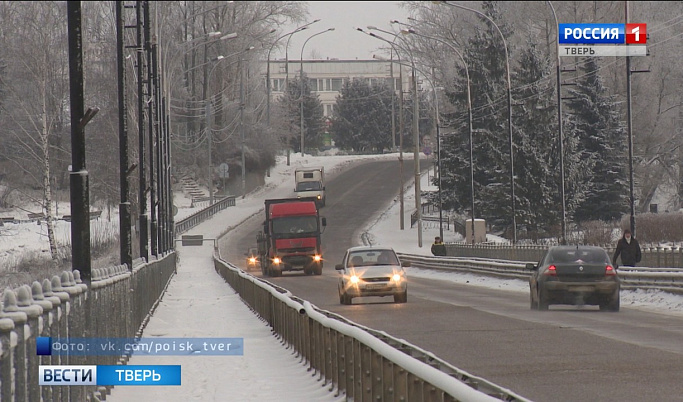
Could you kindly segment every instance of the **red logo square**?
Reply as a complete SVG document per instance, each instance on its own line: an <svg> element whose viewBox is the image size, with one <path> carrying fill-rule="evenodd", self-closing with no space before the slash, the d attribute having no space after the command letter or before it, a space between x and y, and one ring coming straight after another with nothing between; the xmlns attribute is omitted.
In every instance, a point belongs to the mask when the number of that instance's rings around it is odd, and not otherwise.
<svg viewBox="0 0 683 402"><path fill-rule="evenodd" d="M646 44L647 40L647 24L643 23L633 23L631 24L625 24L626 26L625 38L626 44Z"/></svg>

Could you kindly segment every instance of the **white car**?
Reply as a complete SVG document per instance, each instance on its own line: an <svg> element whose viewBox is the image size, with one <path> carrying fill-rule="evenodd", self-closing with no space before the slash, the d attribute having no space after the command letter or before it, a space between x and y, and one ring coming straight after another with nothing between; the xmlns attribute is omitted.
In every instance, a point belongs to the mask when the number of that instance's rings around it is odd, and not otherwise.
<svg viewBox="0 0 683 402"><path fill-rule="evenodd" d="M338 287L340 304L351 305L353 297L380 296L393 296L396 303L407 303L407 279L404 267L410 267L409 261L401 264L394 250L388 247L374 246L361 246L348 249L341 264L336 265L335 269L339 271L341 275Z"/></svg>

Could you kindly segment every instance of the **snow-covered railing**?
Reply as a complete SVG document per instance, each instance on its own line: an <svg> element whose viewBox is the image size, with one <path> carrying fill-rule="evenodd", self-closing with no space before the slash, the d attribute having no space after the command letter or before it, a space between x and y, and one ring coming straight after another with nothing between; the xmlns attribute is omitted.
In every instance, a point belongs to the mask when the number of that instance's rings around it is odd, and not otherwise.
<svg viewBox="0 0 683 402"><path fill-rule="evenodd" d="M409 261L412 267L469 273L508 279L518 279L527 280L531 272L525 268L526 263L536 263L532 261L515 261L496 259L457 257L433 257L398 253L401 261ZM683 268L628 267L618 267L618 274L621 279L623 289L654 289L683 294Z"/></svg>
<svg viewBox="0 0 683 402"><path fill-rule="evenodd" d="M522 244L513 246L506 244L480 244L474 245L462 243L448 243L446 246L448 256L463 257L473 257L499 259L518 261L539 261L548 248L548 245L524 245ZM641 245L642 255L642 260L640 265L648 267L666 267L683 268L683 247L673 246L668 247L662 246L653 246ZM614 254L615 244L600 244L599 246L605 249L611 257Z"/></svg>
<svg viewBox="0 0 683 402"><path fill-rule="evenodd" d="M206 220L217 213L231 206L235 206L235 196L228 196L218 201L212 205L197 212L175 223L175 234L178 235L185 232Z"/></svg>
<svg viewBox="0 0 683 402"><path fill-rule="evenodd" d="M349 400L457 401L528 401L526 399L483 379L471 375L450 365L432 354L406 342L392 337L383 332L371 330L330 312L319 309L308 302L292 296L288 291L265 280L255 277L224 261L217 255L214 259L215 269L259 316L269 324L282 343L293 349L302 363L306 364L331 392L336 391L336 396L345 395Z"/></svg>
<svg viewBox="0 0 683 402"><path fill-rule="evenodd" d="M108 394L111 387L101 388L94 386L40 386L37 377L39 365L110 365L125 364L130 356L79 356L64 354L36 355L37 337L66 338L131 338L140 336L141 332L161 297L176 268L176 253L169 253L157 258L153 257L149 263L135 259L132 272L124 265L93 269L90 289L82 282L78 271L65 271L60 275L39 282L4 291L0 308L0 401L71 401L98 400Z"/></svg>

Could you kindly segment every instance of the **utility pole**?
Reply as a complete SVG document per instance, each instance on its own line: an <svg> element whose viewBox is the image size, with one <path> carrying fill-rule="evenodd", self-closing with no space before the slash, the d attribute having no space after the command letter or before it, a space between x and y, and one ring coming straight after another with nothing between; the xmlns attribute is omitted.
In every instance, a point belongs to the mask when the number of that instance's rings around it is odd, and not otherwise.
<svg viewBox="0 0 683 402"><path fill-rule="evenodd" d="M399 103L399 146L400 182L400 230L404 230L405 226L405 213L404 198L405 194L404 171L403 144L404 124L404 109L403 76L402 72L404 67L399 63L399 88L400 92Z"/></svg>
<svg viewBox="0 0 683 402"><path fill-rule="evenodd" d="M148 142L149 150L149 189L150 195L149 199L150 207L149 211L151 215L150 224L151 255L158 255L157 217L156 204L155 161L155 132L154 121L155 117L154 108L155 99L153 85L155 72L152 64L152 48L150 6L150 2L147 0L143 1L144 13L144 28L147 75L146 83L147 103Z"/></svg>
<svg viewBox="0 0 683 402"><path fill-rule="evenodd" d="M214 199L213 200L212 181L212 138L211 115L211 104L210 100L206 100L205 112L206 124L206 131L208 150L208 187L209 191L210 205L213 205Z"/></svg>
<svg viewBox="0 0 683 402"><path fill-rule="evenodd" d="M144 89L143 82L144 68L143 70L144 59L143 30L142 1L136 1L136 33L137 41L136 45L137 67L137 87L138 97L137 102L139 145L138 154L139 184L139 206L140 256L147 261L149 259L148 222L146 195L146 188L145 149L145 144Z"/></svg>
<svg viewBox="0 0 683 402"><path fill-rule="evenodd" d="M417 77L415 69L413 68L412 76L413 80L413 121L414 143L415 189L415 199L418 229L418 247L422 247L422 224L421 201L421 187L419 145L420 147L419 134L419 111L418 98Z"/></svg>
<svg viewBox="0 0 683 402"><path fill-rule="evenodd" d="M90 109L84 114L84 88L82 34L81 1L68 1L67 6L68 26L69 69L70 93L72 165L70 175L71 228L72 250L72 267L80 271L83 282L89 286L91 282L90 230L89 219L89 179L86 167L85 125L98 111Z"/></svg>
<svg viewBox="0 0 683 402"><path fill-rule="evenodd" d="M125 83L126 85L125 72L124 39L124 34L123 1L116 1L117 67L118 96L119 147L120 167L119 165L120 183L119 225L120 233L120 262L127 265L128 270L132 270L132 252L131 207L129 196L129 162L128 139L127 110Z"/></svg>
<svg viewBox="0 0 683 402"><path fill-rule="evenodd" d="M246 190L246 177L245 154L245 137L244 114L245 105L244 82L244 68L241 57L240 58L239 66L240 72L240 125L241 147L241 176L242 198L243 200L245 198Z"/></svg>
<svg viewBox="0 0 683 402"><path fill-rule="evenodd" d="M396 86L394 77L393 47L391 51L390 74L392 82L392 86L391 109L391 119L392 141L392 152L393 150L395 153L396 145L395 119L395 103L394 99L396 91Z"/></svg>

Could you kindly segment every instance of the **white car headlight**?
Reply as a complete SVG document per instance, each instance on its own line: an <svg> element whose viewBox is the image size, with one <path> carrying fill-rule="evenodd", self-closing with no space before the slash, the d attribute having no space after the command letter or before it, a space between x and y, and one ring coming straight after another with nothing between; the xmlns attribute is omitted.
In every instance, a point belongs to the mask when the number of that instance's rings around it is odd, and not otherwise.
<svg viewBox="0 0 683 402"><path fill-rule="evenodd" d="M359 281L359 277L355 275L352 275L350 278L350 282L354 284L357 284Z"/></svg>
<svg viewBox="0 0 683 402"><path fill-rule="evenodd" d="M402 277L400 274L394 274L392 277L392 279L396 282L397 282L401 281Z"/></svg>

